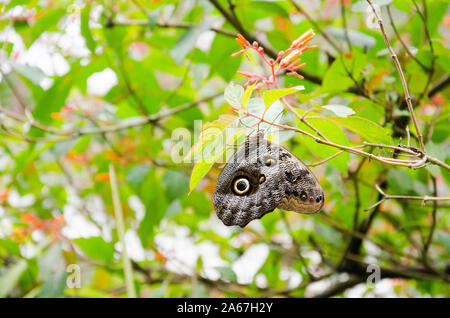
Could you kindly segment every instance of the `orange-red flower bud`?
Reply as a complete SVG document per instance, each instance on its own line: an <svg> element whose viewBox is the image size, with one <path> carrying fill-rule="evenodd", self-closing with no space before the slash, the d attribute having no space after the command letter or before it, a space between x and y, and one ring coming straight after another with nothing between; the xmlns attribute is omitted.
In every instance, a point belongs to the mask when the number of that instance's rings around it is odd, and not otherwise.
<svg viewBox="0 0 450 318"><path fill-rule="evenodd" d="M237 73L246 77L250 78L254 76L254 74L248 72L242 71L237 71Z"/></svg>
<svg viewBox="0 0 450 318"><path fill-rule="evenodd" d="M307 31L298 38L292 42L291 48L292 47L297 48L301 47L305 45L313 39L314 35L315 35L313 30L311 29L310 29Z"/></svg>
<svg viewBox="0 0 450 318"><path fill-rule="evenodd" d="M246 49L250 47L251 46L249 42L240 34L238 34L236 38L236 40L243 49Z"/></svg>
<svg viewBox="0 0 450 318"><path fill-rule="evenodd" d="M300 49L296 49L294 50L284 58L281 60L280 65L282 66L286 66L288 65L294 60L302 54L302 50Z"/></svg>
<svg viewBox="0 0 450 318"><path fill-rule="evenodd" d="M244 50L242 50L237 52L236 52L231 55L233 57L237 56L244 53Z"/></svg>

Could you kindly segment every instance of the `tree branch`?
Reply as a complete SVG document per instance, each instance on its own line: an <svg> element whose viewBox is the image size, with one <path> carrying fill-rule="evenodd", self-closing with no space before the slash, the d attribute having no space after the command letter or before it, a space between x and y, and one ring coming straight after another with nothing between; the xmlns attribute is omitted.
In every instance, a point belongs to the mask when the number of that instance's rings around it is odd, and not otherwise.
<svg viewBox="0 0 450 318"><path fill-rule="evenodd" d="M450 84L450 73L442 78L430 89L428 93L428 97L431 97L443 90Z"/></svg>
<svg viewBox="0 0 450 318"><path fill-rule="evenodd" d="M414 200L418 200L422 201L422 205L423 205L428 201L445 201L450 200L450 197L426 196L428 195L423 196L419 196L397 195L393 195L387 194L377 185L374 186L381 195L381 199L380 199L373 205L367 208L366 210L370 210L376 207L385 201L391 199L399 199Z"/></svg>
<svg viewBox="0 0 450 318"><path fill-rule="evenodd" d="M396 27L392 17L390 6L388 4L387 9L388 15L391 26L399 41L404 49L411 58L420 66L426 71L429 72L432 70L426 66L421 62L417 58L410 50L409 48L403 40Z"/></svg>
<svg viewBox="0 0 450 318"><path fill-rule="evenodd" d="M396 54L390 44L385 31L382 19L375 8L371 0L367 0L367 1L371 7L374 14L378 22L385 43L388 49L396 67L400 77L402 84L404 92L405 98L412 121L414 125L419 142L420 148L423 152L425 150L422 136L415 116L410 94L407 85L400 63Z"/></svg>
<svg viewBox="0 0 450 318"><path fill-rule="evenodd" d="M101 134L123 130L134 127L138 127L157 122L162 119L196 106L200 103L210 100L222 95L223 93L221 92L177 107L175 107L165 111L161 111L160 113L125 119L118 124L107 126L87 127L71 130L64 130L48 129L50 128L35 121L29 121L23 116L0 106L0 112L17 121L22 122L27 122L34 127L46 132L57 135L59 136L55 138L36 138L36 139L26 136L19 135L15 136L24 139L35 142L44 141L48 141L55 142L72 139L85 135L97 134Z"/></svg>
<svg viewBox="0 0 450 318"><path fill-rule="evenodd" d="M134 19L136 20L131 20L111 21L111 26L125 26L123 27L132 26L138 26L149 27L149 20L140 20ZM153 27L162 28L187 29L190 29L196 26L193 24L179 22L181 23L161 22L157 22ZM212 27L209 30L219 34L234 38L237 33L226 30L218 28Z"/></svg>

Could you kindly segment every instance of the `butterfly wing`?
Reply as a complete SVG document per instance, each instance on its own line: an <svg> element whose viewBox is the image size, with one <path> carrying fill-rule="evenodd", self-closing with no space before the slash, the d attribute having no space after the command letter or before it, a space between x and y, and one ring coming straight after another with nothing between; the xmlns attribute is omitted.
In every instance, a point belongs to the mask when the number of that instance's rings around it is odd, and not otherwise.
<svg viewBox="0 0 450 318"><path fill-rule="evenodd" d="M277 208L302 213L310 214L318 212L322 207L325 200L321 186L310 170L297 158L287 150L262 138L259 134L257 137L248 138L228 162L219 177L216 186L213 200L216 213L225 225L238 225L244 228L251 220L258 219Z"/></svg>
<svg viewBox="0 0 450 318"><path fill-rule="evenodd" d="M247 139L244 143L227 163L219 177L216 186L213 201L215 210L217 215L225 225L238 225L242 227L246 226L249 222L255 219L259 219L267 213L272 212L282 201L284 193L280 177L279 166L275 164L275 157L273 154L274 146L267 140L257 137ZM249 190L244 192L239 190L239 185L245 184L248 180ZM271 166L266 165L267 160L271 160Z"/></svg>
<svg viewBox="0 0 450 318"><path fill-rule="evenodd" d="M285 149L280 146L279 154L280 170L283 175L282 177L284 180L283 184L284 196L278 208L280 209L307 214L311 214L319 212L322 208L325 200L323 191L318 181L314 175L301 160Z"/></svg>

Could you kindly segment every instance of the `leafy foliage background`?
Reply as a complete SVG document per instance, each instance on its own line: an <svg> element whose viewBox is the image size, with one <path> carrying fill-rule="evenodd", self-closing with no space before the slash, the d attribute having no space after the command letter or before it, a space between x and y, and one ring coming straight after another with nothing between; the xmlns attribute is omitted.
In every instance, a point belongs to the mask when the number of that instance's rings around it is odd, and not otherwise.
<svg viewBox="0 0 450 318"><path fill-rule="evenodd" d="M288 75L279 79L285 88L303 85L306 89L289 97L301 115L311 109L330 120L313 119L309 121L333 142L352 146L364 141L394 145L407 142L406 126L411 133L411 145L418 147L415 130L410 120L400 80L379 29L367 26L366 1L336 0L312 1L57 1L13 0L1 4L0 159L0 297L130 297L124 275L124 262L131 261L134 287L139 297L371 296L442 297L450 296L450 222L448 201L390 199L371 209L365 210L383 197L374 185L389 195L449 197L450 174L444 167L430 164L418 170L389 165L346 153L312 169L324 189L327 204L319 214L308 216L276 210L243 229L225 227L215 216L211 198L221 166L216 164L191 192L188 185L193 164L173 161L173 151L178 150L173 134L182 127L191 134L188 150L197 140L194 121L211 122L234 111L222 94L231 81L241 85L247 81L237 70L260 71L263 67L257 55L231 57L240 48L234 37L241 32L249 41L258 40L269 56L284 49L311 27L317 35L313 42L319 48L302 54L304 80ZM449 165L449 71L450 15L447 1L380 0L381 13L390 41L402 66L428 153ZM301 134L291 134L284 145L308 165L327 158L339 151L319 144ZM128 257L121 247L111 192L109 164L116 169ZM68 264L78 264L81 269L81 288L67 288ZM368 263L379 265L382 279L377 285L366 284ZM341 105L356 114L343 118L319 106ZM300 120L293 124L313 134ZM396 155L374 148L373 154Z"/></svg>

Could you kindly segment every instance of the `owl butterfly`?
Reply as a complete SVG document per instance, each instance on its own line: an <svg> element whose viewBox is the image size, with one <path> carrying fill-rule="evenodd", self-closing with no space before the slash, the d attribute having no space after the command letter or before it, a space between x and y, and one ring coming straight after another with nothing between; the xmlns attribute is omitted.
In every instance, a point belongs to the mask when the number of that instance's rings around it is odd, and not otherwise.
<svg viewBox="0 0 450 318"><path fill-rule="evenodd" d="M277 208L300 213L312 214L320 211L324 203L324 194L319 182L305 164L287 150L278 145L272 143L263 137L263 133L259 132L256 136L248 137L228 162L219 176L216 186L213 201L216 214L226 226L237 225L244 228L251 220L258 219Z"/></svg>

